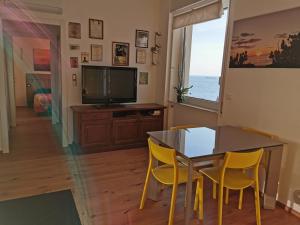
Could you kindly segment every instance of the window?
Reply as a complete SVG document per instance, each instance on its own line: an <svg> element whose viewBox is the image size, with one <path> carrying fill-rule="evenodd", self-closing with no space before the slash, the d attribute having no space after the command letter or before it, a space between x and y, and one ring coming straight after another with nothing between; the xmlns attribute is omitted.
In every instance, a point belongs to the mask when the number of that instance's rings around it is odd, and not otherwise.
<svg viewBox="0 0 300 225"><path fill-rule="evenodd" d="M186 86L194 85L189 91L187 99L188 103L194 104L205 107L216 109L218 108L218 104L220 89L219 81L222 73L223 56L228 14L228 10L224 10L224 13L221 18L198 24L192 25L190 43L188 47L190 51L190 61L187 63L189 67L188 75L185 79Z"/></svg>

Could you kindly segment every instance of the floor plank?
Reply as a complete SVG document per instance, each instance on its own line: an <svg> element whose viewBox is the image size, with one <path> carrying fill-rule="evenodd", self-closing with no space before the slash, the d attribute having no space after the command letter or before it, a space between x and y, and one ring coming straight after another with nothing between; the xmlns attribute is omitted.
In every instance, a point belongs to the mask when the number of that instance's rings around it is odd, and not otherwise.
<svg viewBox="0 0 300 225"><path fill-rule="evenodd" d="M84 225L166 225L168 216L170 196L170 190L166 189L162 194L163 198L160 202L147 201L144 210L139 210L138 207L144 182L147 164L147 149L143 148L75 156L70 154L68 150L61 148L49 119L35 116L33 112L21 108L18 112L18 126L11 133L11 154L0 156L0 200L12 199L67 189L72 189L79 212ZM255 217L254 202L252 190L245 191L244 206L242 210L237 210L238 200L238 193L231 193L230 204L224 207L224 225L255 225ZM300 219L278 208L274 211L262 210L262 225L279 225L283 224L300 225ZM211 198L211 183L205 179L204 221L193 220L192 224L198 224L213 225L217 223L217 202ZM184 186L180 186L176 207L176 213L174 225L183 225L183 218Z"/></svg>

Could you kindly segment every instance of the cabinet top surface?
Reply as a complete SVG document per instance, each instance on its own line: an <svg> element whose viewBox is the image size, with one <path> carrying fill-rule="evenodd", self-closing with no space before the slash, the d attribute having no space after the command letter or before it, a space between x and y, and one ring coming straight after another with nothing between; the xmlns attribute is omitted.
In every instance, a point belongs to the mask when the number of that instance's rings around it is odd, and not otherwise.
<svg viewBox="0 0 300 225"><path fill-rule="evenodd" d="M112 111L116 111L141 110L149 110L154 109L152 110L161 109L167 108L165 106L153 103L148 103L150 104L133 104L106 106L101 106L97 108L95 107L97 106L89 105L71 106L71 109L75 112L89 112Z"/></svg>

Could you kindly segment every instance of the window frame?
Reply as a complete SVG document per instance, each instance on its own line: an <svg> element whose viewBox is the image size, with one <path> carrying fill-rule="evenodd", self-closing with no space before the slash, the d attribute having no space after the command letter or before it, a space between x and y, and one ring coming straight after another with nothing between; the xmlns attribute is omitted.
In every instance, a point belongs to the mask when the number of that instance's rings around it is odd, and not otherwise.
<svg viewBox="0 0 300 225"><path fill-rule="evenodd" d="M226 70L226 66L228 61L228 45L230 41L229 38L229 24L231 16L230 13L230 2L228 7L224 8L224 10L228 10L227 17L227 21L225 31L225 37L223 53L221 74L219 78L219 86L220 84L219 92L219 96L217 100L215 101L210 100L201 98L198 98L190 96L185 96L185 100L184 103L193 106L210 110L217 111L221 113L222 113L222 104L224 92L224 84L225 86L224 78ZM186 88L189 84L188 82L190 74L189 75L190 69L190 62L192 42L192 31L193 31L192 27L193 25L184 28L187 36L185 46L185 50L186 54L185 58L182 58L182 62L185 66L185 71L184 76L185 84Z"/></svg>

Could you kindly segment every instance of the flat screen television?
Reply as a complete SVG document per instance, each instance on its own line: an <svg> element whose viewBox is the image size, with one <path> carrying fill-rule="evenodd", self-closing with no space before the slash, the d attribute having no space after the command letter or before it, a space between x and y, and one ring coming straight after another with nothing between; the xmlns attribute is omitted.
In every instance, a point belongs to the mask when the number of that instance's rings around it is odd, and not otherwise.
<svg viewBox="0 0 300 225"><path fill-rule="evenodd" d="M82 104L104 104L123 103L136 102L137 96L137 68L123 67L94 66L82 65Z"/></svg>

